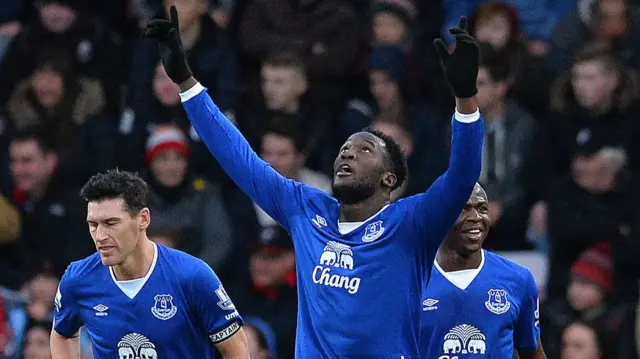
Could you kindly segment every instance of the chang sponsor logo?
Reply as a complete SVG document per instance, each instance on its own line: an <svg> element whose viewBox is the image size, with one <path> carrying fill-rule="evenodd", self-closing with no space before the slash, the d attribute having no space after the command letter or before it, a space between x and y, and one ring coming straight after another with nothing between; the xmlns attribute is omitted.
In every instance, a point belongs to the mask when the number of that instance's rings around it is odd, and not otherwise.
<svg viewBox="0 0 640 359"><path fill-rule="evenodd" d="M353 252L349 246L339 243L333 241L329 241L323 250L320 260L320 265L315 266L312 275L314 283L331 287L344 289L351 294L355 294L359 289L361 279L357 277L353 277L346 275L341 275L336 273L332 273L332 268L339 268L347 270L353 270L354 265Z"/></svg>

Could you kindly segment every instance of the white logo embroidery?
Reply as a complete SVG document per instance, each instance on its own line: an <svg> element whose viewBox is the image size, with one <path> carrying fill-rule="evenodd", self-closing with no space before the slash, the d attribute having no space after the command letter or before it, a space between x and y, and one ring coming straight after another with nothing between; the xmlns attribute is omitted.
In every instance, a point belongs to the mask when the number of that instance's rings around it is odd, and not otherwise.
<svg viewBox="0 0 640 359"><path fill-rule="evenodd" d="M534 312L534 320L535 318L534 325L535 327L539 327L539 297L537 300L536 309Z"/></svg>
<svg viewBox="0 0 640 359"><path fill-rule="evenodd" d="M467 324L462 324L451 329L444 337L443 350L444 354L485 354L486 350L486 337L481 333L479 329Z"/></svg>
<svg viewBox="0 0 640 359"><path fill-rule="evenodd" d="M320 264L315 267L312 274L314 283L332 287L344 288L351 294L355 294L359 289L361 279L356 277L344 276L336 274L331 274L332 267L344 270L353 270L354 267L353 252L349 246L333 241L329 241L323 250L320 260Z"/></svg>
<svg viewBox="0 0 640 359"><path fill-rule="evenodd" d="M118 350L119 359L158 359L156 347L149 339L142 335L137 333L132 333L124 336L117 344Z"/></svg>
<svg viewBox="0 0 640 359"><path fill-rule="evenodd" d="M61 308L61 296L60 287L59 285L54 299L54 306L56 311L59 312L60 312Z"/></svg>
<svg viewBox="0 0 640 359"><path fill-rule="evenodd" d="M489 298L485 303L485 307L491 312L498 315L506 313L510 308L511 303L507 300L507 294L506 290L500 289L492 289L488 291Z"/></svg>
<svg viewBox="0 0 640 359"><path fill-rule="evenodd" d="M154 298L155 302L154 306L150 309L155 317L162 320L167 320L172 318L177 312L177 307L173 303L173 297L168 294L157 294Z"/></svg>
<svg viewBox="0 0 640 359"><path fill-rule="evenodd" d="M312 222L319 228L328 226L327 225L326 219L318 215L316 215L315 219L312 219Z"/></svg>
<svg viewBox="0 0 640 359"><path fill-rule="evenodd" d="M108 307L102 304L99 304L95 306L94 305L93 309L96 310L95 315L98 316L106 316L109 314L105 312L108 310Z"/></svg>
<svg viewBox="0 0 640 359"><path fill-rule="evenodd" d="M423 311L428 311L437 310L439 306L435 305L440 301L438 300L430 298L429 298L427 299L426 299L422 302L423 306Z"/></svg>
<svg viewBox="0 0 640 359"><path fill-rule="evenodd" d="M362 241L366 243L372 242L379 238L383 233L385 229L383 226L383 222L381 221L377 221L375 222L367 225L365 229L365 233L362 238Z"/></svg>
<svg viewBox="0 0 640 359"><path fill-rule="evenodd" d="M221 309L226 310L235 310L235 306L226 292L223 286L221 284L215 291L216 294L219 300L217 304Z"/></svg>

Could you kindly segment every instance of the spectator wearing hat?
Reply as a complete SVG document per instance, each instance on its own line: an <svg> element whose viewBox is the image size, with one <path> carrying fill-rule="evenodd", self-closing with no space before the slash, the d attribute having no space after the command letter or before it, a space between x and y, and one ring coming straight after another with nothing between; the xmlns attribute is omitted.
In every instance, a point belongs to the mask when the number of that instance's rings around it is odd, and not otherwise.
<svg viewBox="0 0 640 359"><path fill-rule="evenodd" d="M371 98L354 97L349 101L341 119L336 141L343 143L351 134L359 131L377 121L396 123L408 130L414 142L422 144L408 157L409 177L406 196L425 191L438 176L445 171L448 163L447 155L448 147L448 118L442 115L429 104L417 100L407 84L411 76L408 70L405 56L399 46L378 45L373 47L368 62L368 79Z"/></svg>
<svg viewBox="0 0 640 359"><path fill-rule="evenodd" d="M246 317L254 316L262 319L272 327L277 341L277 353L279 359L293 359L295 352L295 343L297 319L297 296L295 262L293 243L284 229L278 225L263 228L259 237L250 247L249 270L249 281L238 280L233 283L227 289L230 296L234 298L234 302L238 311Z"/></svg>
<svg viewBox="0 0 640 359"><path fill-rule="evenodd" d="M120 112L117 127L116 155L118 167L134 172L144 168L146 164L145 157L147 140L153 131L160 125L172 124L177 126L187 135L190 155L189 165L194 174L201 176L209 181L219 184L224 183L228 177L222 171L219 165L202 142L196 132L192 127L186 114L180 102L179 89L170 79L161 63L157 63L154 69L150 93L153 98L151 106L134 106L132 96L128 105Z"/></svg>
<svg viewBox="0 0 640 359"><path fill-rule="evenodd" d="M234 241L229 217L218 189L201 178L192 176L189 171L189 162L190 148L185 135L179 128L173 125L161 125L156 128L148 139L145 157L148 165L149 205L153 218L149 231L159 228L170 228L180 233L181 243L183 250L202 259L217 271L223 269L233 248Z"/></svg>
<svg viewBox="0 0 640 359"><path fill-rule="evenodd" d="M618 334L624 321L632 317L633 305L620 305L613 300L614 292L614 266L612 254L612 245L610 241L600 241L585 250L571 267L569 272L570 276L569 284L563 298L551 299L541 306L541 326L545 328L543 332L543 340L547 346L545 348L550 356L554 353L559 355L561 338L563 330L576 320L592 323L606 333L605 341L612 343L620 343L623 337Z"/></svg>

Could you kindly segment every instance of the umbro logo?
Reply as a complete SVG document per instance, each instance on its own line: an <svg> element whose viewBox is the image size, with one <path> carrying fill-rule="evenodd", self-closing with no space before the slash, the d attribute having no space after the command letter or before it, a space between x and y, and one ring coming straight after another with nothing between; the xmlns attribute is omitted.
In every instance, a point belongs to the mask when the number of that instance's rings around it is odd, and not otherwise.
<svg viewBox="0 0 640 359"><path fill-rule="evenodd" d="M106 312L108 309L108 307L102 304L99 304L95 306L94 305L93 309L96 310L95 315L98 316L106 316L109 314Z"/></svg>
<svg viewBox="0 0 640 359"><path fill-rule="evenodd" d="M426 299L422 302L423 306L423 311L427 311L436 310L438 309L438 306L435 304L439 303L439 300L438 300L430 298Z"/></svg>
<svg viewBox="0 0 640 359"><path fill-rule="evenodd" d="M317 217L311 220L318 228L327 227L327 222L325 218L318 215L315 216Z"/></svg>

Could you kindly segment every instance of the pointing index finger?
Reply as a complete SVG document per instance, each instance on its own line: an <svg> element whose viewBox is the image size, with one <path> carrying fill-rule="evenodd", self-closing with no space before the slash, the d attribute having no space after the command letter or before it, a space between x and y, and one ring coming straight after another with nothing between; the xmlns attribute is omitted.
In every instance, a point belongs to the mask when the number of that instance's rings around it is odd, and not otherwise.
<svg viewBox="0 0 640 359"><path fill-rule="evenodd" d="M173 25L177 28L179 27L179 23L177 10L174 4L170 8L170 20Z"/></svg>

